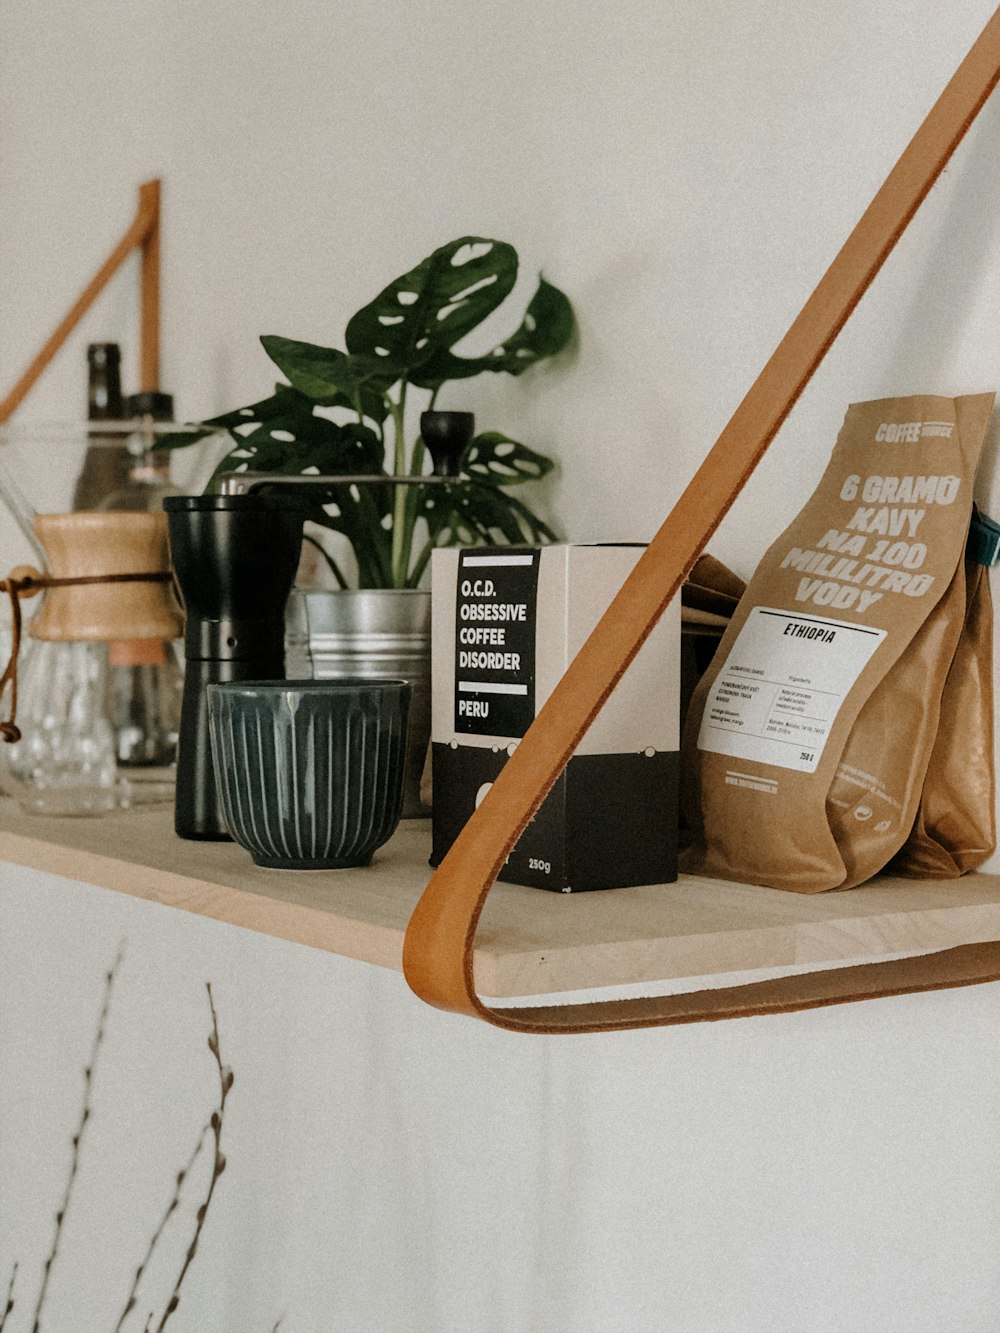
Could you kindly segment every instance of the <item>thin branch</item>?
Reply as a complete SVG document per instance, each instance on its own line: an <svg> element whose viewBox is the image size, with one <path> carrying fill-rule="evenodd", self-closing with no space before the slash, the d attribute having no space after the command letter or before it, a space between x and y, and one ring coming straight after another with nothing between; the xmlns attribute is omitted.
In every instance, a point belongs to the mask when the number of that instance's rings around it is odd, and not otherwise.
<svg viewBox="0 0 1000 1333"><path fill-rule="evenodd" d="M18 1265L16 1261L13 1266L7 1292L7 1296L3 1311L0 1315L0 1333L1 1333L9 1315L14 1307L13 1293L18 1269Z"/></svg>
<svg viewBox="0 0 1000 1333"><path fill-rule="evenodd" d="M205 1200L197 1210L195 1232L166 1308L154 1333L161 1333L179 1303L181 1287L188 1270L196 1255L200 1237L216 1186L226 1166L226 1160L221 1150L221 1139L226 1100L234 1082L233 1071L222 1063L220 1049L217 1016L210 983L206 983L212 1019L212 1032L208 1039L208 1045L217 1065L220 1088L219 1106L213 1111L209 1124L214 1136L215 1149L210 1182Z"/></svg>
<svg viewBox="0 0 1000 1333"><path fill-rule="evenodd" d="M181 1190L185 1180L192 1169L202 1150L210 1126L207 1122L201 1131L194 1149L185 1165L176 1175L174 1192L149 1243L147 1250L134 1275L133 1282L124 1307L115 1328L114 1333L120 1333L127 1318L137 1304L138 1288L156 1247L170 1219L179 1206Z"/></svg>
<svg viewBox="0 0 1000 1333"><path fill-rule="evenodd" d="M84 1070L84 1092L80 1119L72 1141L72 1155L69 1173L61 1205L55 1219L56 1224L51 1249L45 1262L43 1276L32 1324L32 1333L40 1333L41 1326L40 1319L52 1271L58 1254L64 1221L69 1205L79 1166L81 1145L92 1110L91 1098L94 1074L105 1031L116 974L124 956L121 946L111 968L106 975L103 1001L89 1061Z"/></svg>

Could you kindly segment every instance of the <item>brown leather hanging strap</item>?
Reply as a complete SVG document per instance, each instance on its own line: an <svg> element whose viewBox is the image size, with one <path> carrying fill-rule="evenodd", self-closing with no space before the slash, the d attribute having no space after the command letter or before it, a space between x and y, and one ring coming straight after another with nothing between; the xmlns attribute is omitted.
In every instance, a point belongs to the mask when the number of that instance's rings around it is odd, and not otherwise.
<svg viewBox="0 0 1000 1333"><path fill-rule="evenodd" d="M21 599L31 597L48 588L84 585L136 582L167 582L173 577L170 571L133 572L99 575L64 576L58 577L45 574L28 566L19 566L4 580L0 580L0 592L8 595L11 609L12 631L11 648L7 664L0 678L0 699L10 685L9 714L7 720L0 719L0 740L7 743L17 743L22 737L16 723L18 680L17 672L22 633Z"/></svg>
<svg viewBox="0 0 1000 1333"><path fill-rule="evenodd" d="M549 1007L538 1010L488 1008L476 995L473 976L473 941L483 904L509 852L558 777L597 713L681 584L833 342L1000 78L1000 9L980 35L635 568L430 881L410 920L403 949L404 974L416 994L435 1006L472 1015L511 1030L541 1032L598 1031L766 1012L1000 977L1000 946L979 946L898 962L825 972L721 992L618 1003Z"/></svg>

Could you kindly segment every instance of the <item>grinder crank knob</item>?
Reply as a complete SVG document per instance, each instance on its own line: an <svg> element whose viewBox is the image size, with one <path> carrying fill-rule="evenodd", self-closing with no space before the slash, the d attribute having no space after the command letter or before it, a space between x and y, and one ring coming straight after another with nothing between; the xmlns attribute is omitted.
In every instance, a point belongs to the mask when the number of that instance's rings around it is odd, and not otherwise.
<svg viewBox="0 0 1000 1333"><path fill-rule="evenodd" d="M475 422L474 413L455 411L424 411L420 418L421 433L432 460L432 471L434 476L452 479L459 478L461 461L473 437Z"/></svg>

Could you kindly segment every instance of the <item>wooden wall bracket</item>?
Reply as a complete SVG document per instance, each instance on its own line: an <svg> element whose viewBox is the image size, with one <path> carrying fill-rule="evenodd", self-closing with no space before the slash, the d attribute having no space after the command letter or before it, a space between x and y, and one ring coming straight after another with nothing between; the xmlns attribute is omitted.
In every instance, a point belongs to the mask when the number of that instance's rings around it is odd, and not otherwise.
<svg viewBox="0 0 1000 1333"><path fill-rule="evenodd" d="M139 185L137 211L127 230L5 397L0 400L0 423L7 421L25 398L82 317L131 253L138 248L141 253L140 286L140 387L144 392L158 389L159 373L159 313L160 209L161 183L158 178Z"/></svg>

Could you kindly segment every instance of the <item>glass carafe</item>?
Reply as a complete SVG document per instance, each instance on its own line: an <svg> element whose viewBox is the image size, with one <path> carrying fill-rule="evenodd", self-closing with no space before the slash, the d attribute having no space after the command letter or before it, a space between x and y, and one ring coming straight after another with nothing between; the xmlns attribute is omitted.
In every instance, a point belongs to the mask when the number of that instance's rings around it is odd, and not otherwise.
<svg viewBox="0 0 1000 1333"><path fill-rule="evenodd" d="M19 669L18 724L22 739L5 747L5 787L27 813L59 815L95 815L113 810L119 802L114 733L106 713L107 645L99 642L52 642L32 640L24 646Z"/></svg>
<svg viewBox="0 0 1000 1333"><path fill-rule="evenodd" d="M45 814L99 814L139 800L162 799L162 784L127 782L117 772L117 763L152 764L174 753L178 673L161 670L183 623L169 588L166 522L164 514L83 512L35 516L34 528L44 550L53 583L27 629L18 666L17 724L22 738L5 748L6 786L27 812ZM121 756L114 712L109 711L115 666L108 653L124 644L145 657L144 665L154 668L157 690L144 703L142 749L138 744L125 756Z"/></svg>

